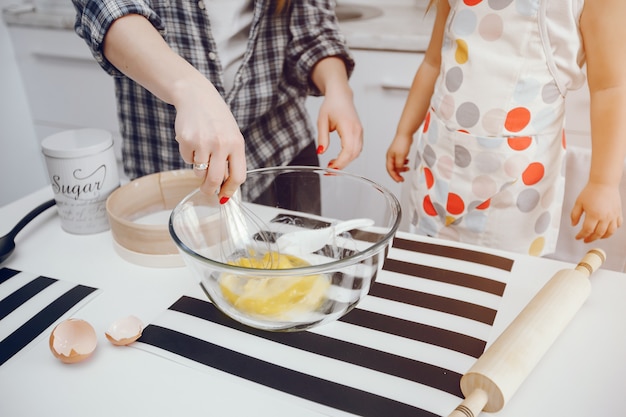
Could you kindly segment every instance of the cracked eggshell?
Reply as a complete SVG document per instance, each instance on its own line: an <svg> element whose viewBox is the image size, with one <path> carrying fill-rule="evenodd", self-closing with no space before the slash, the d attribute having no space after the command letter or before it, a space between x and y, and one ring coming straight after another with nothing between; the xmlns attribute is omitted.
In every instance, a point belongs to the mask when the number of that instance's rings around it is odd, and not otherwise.
<svg viewBox="0 0 626 417"><path fill-rule="evenodd" d="M86 359L92 354L96 347L97 343L97 336L93 327L87 322L81 319L70 318L61 322L53 329L49 339L49 347L54 356L64 363L74 363L82 361Z"/></svg>
<svg viewBox="0 0 626 417"><path fill-rule="evenodd" d="M105 333L106 337L112 344L120 346L131 344L141 336L143 328L143 324L139 318L131 315L127 317L119 319L112 323L109 328Z"/></svg>

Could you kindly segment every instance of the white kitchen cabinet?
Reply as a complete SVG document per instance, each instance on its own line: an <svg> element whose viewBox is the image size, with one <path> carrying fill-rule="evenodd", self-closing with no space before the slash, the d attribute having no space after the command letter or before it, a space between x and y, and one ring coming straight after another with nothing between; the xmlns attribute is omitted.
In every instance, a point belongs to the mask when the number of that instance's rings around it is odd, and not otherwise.
<svg viewBox="0 0 626 417"><path fill-rule="evenodd" d="M78 37L72 30L65 30L20 26L8 26L9 32L12 39L17 62L22 76L37 136L40 141L51 134L64 130L89 127L106 129L114 134L117 154L119 159L121 140L117 118L113 80L96 63L83 40Z"/></svg>
<svg viewBox="0 0 626 417"><path fill-rule="evenodd" d="M354 95L354 101L364 128L364 147L361 155L347 167L346 171L366 177L386 187L402 200L402 185L393 181L387 173L385 166L385 157L387 149L392 140L415 73L423 58L423 53L407 52L393 52L373 50L353 50L356 66L350 82ZM340 142L337 134L332 134L330 147L320 159L323 167L332 159L337 156L340 150ZM307 105L315 123L322 98L310 98ZM401 226L404 230L408 224L408 216L405 212Z"/></svg>

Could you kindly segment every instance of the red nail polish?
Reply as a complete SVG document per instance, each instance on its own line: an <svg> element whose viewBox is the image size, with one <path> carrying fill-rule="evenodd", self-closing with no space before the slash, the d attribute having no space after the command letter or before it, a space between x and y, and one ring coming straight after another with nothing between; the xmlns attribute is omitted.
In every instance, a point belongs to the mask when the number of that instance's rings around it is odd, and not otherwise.
<svg viewBox="0 0 626 417"><path fill-rule="evenodd" d="M317 151L316 151L318 155L323 153L324 149L324 147L320 145L320 146L317 147Z"/></svg>
<svg viewBox="0 0 626 417"><path fill-rule="evenodd" d="M230 198L225 196L221 198L219 202L220 204L224 204L228 202Z"/></svg>

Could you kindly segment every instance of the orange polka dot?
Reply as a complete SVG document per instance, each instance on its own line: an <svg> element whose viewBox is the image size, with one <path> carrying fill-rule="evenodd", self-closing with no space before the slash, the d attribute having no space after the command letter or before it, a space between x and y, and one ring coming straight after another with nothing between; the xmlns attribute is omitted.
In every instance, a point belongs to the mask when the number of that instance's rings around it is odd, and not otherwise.
<svg viewBox="0 0 626 417"><path fill-rule="evenodd" d="M424 133L428 131L429 126L431 118L431 114L432 113L428 112L425 118L424 122L423 131Z"/></svg>
<svg viewBox="0 0 626 417"><path fill-rule="evenodd" d="M466 63L468 59L468 47L467 43L463 40L459 39L457 39L456 44L457 44L457 48L455 54L455 59L457 63L462 64Z"/></svg>
<svg viewBox="0 0 626 417"><path fill-rule="evenodd" d="M437 212L430 198L431 197L427 195L424 199L423 202L423 208L426 214L427 214L431 216L436 216Z"/></svg>
<svg viewBox="0 0 626 417"><path fill-rule="evenodd" d="M567 148L566 143L566 134L564 129L562 132L562 148L565 149Z"/></svg>
<svg viewBox="0 0 626 417"><path fill-rule="evenodd" d="M489 199L488 199L476 207L477 210L483 210L489 208L491 200Z"/></svg>
<svg viewBox="0 0 626 417"><path fill-rule="evenodd" d="M431 189L434 183L434 178L432 172L429 168L425 167L424 168L424 172L426 184L428 189Z"/></svg>
<svg viewBox="0 0 626 417"><path fill-rule="evenodd" d="M464 210L465 205L462 199L459 195L453 193L449 193L448 196L446 209L450 214L457 215L461 214Z"/></svg>
<svg viewBox="0 0 626 417"><path fill-rule="evenodd" d="M535 162L528 165L528 166L522 174L522 180L525 185L533 185L539 182L543 178L545 171L543 164Z"/></svg>
<svg viewBox="0 0 626 417"><path fill-rule="evenodd" d="M508 131L513 132L518 132L525 128L529 124L531 115L529 110L523 107L519 107L513 109L508 112L505 122L505 127Z"/></svg>
<svg viewBox="0 0 626 417"><path fill-rule="evenodd" d="M523 136L525 137L518 137L508 138L507 142L510 148L517 151L521 151L526 149L530 146L532 142L532 138L528 136Z"/></svg>

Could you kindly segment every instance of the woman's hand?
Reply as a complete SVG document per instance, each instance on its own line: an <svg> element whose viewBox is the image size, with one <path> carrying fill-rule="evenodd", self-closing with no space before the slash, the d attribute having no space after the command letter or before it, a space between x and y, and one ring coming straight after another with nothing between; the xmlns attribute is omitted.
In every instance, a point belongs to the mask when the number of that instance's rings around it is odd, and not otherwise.
<svg viewBox="0 0 626 417"><path fill-rule="evenodd" d="M246 173L245 150L244 140L231 112L211 82L189 63L173 51L149 21L142 16L130 14L118 19L111 25L104 39L104 55L119 70L165 102L173 105L177 112L174 126L181 156L186 163L197 164L196 174L205 178L200 190L208 194L219 192L220 201L225 202L245 180Z"/></svg>
<svg viewBox="0 0 626 417"><path fill-rule="evenodd" d="M363 144L363 128L354 105L352 97L352 92L347 85L342 85L327 90L324 99L320 108L317 124L318 132L318 153L323 153L328 147L330 143L330 133L336 131L340 137L341 143L341 150L337 157L328 162L328 168L342 169L359 156L362 150Z"/></svg>
<svg viewBox="0 0 626 417"><path fill-rule="evenodd" d="M244 139L230 110L218 92L209 81L202 77L195 82L180 82L174 103L177 112L175 124L176 138L182 158L188 163L193 164L196 175L205 178L200 190L208 194L219 192L220 201L224 202L233 195L236 190L245 180L246 175L245 144Z"/></svg>
<svg viewBox="0 0 626 417"><path fill-rule="evenodd" d="M353 102L353 94L348 82L348 78L345 65L342 59L335 57L328 57L319 61L313 69L311 76L313 82L324 95L324 99L319 112L317 124L318 132L318 154L323 153L328 147L330 143L330 132L337 131L341 141L341 150L338 156L327 164L330 168L343 169L361 153L363 145L363 128Z"/></svg>

